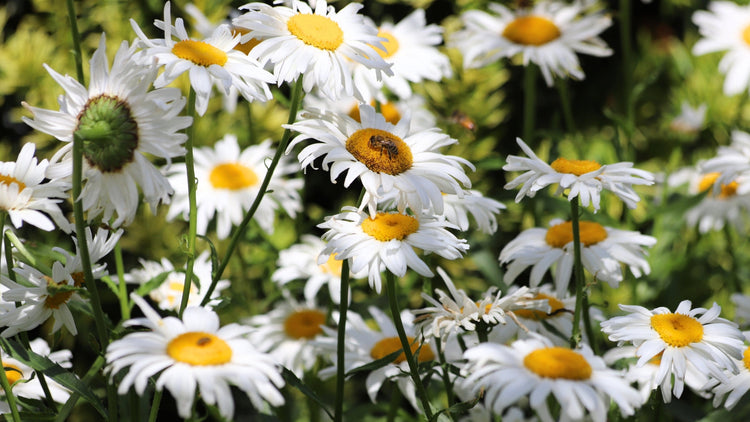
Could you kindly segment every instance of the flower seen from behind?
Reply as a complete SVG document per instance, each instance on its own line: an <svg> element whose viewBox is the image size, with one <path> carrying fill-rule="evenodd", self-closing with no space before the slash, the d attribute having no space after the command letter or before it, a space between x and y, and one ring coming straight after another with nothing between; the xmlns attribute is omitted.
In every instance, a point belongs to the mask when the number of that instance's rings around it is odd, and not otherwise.
<svg viewBox="0 0 750 422"><path fill-rule="evenodd" d="M180 417L187 418L190 414L196 394L208 404L217 406L222 417L232 419L234 412L234 402L230 386L236 386L246 394L256 409L261 409L266 402L279 407L285 400L279 391L284 382L272 357L259 351L244 336L250 331L249 327L233 324L220 327L218 315L209 309L198 307L189 307L185 309L182 319L171 317L162 318L141 298L133 294L133 299L147 317L128 320L123 324L127 327L142 326L150 330L130 333L110 344L106 351L107 371L112 377L125 370L117 392L124 396L133 386L138 395L143 396L151 378L155 377L155 387L158 392L166 388L175 399Z"/></svg>
<svg viewBox="0 0 750 422"><path fill-rule="evenodd" d="M651 185L655 182L653 174L647 171L633 168L631 162L624 162L607 165L603 165L591 160L572 160L561 157L549 164L537 157L534 153L521 139L517 137L517 143L529 158L510 155L507 159L507 163L502 169L506 171L523 171L524 173L505 185L505 189L512 189L520 185L521 187L516 197L516 203L526 196L532 197L540 190L552 184L558 184L557 195L569 190L567 196L570 201L579 196L583 206L593 205L595 211L600 209L600 194L603 189L613 192L630 208L635 208L640 198L632 189L632 185Z"/></svg>

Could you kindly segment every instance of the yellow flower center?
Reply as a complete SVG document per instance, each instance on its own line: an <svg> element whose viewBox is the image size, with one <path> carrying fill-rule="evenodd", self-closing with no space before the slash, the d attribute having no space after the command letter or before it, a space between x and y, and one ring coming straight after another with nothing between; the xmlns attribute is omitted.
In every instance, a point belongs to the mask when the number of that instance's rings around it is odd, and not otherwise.
<svg viewBox="0 0 750 422"><path fill-rule="evenodd" d="M253 186L258 183L258 177L253 170L239 163L223 163L213 168L209 176L210 183L214 188L218 189L239 190Z"/></svg>
<svg viewBox="0 0 750 422"><path fill-rule="evenodd" d="M363 221L361 225L363 232L380 241L385 242L392 240L402 240L419 229L419 221L414 217L408 215L397 213L384 213L380 212L373 218L368 218Z"/></svg>
<svg viewBox="0 0 750 422"><path fill-rule="evenodd" d="M577 176L580 176L587 173L595 171L601 168L601 165L595 161L587 160L570 160L563 158L557 158L550 166L559 173L573 174Z"/></svg>
<svg viewBox="0 0 750 422"><path fill-rule="evenodd" d="M247 41L243 43L243 42L238 43L233 49L243 52L245 54L249 54L249 52L263 40L252 38ZM232 27L232 32L234 36L247 34L250 31L244 28Z"/></svg>
<svg viewBox="0 0 750 422"><path fill-rule="evenodd" d="M579 381L589 379L592 373L592 368L583 356L573 350L562 347L549 347L535 350L525 356L523 362L525 367L539 376L547 378L575 380Z"/></svg>
<svg viewBox="0 0 750 422"><path fill-rule="evenodd" d="M9 186L14 183L18 185L18 190L19 192L25 189L26 185L22 182L16 179L15 177L3 175L0 175L0 184L5 184Z"/></svg>
<svg viewBox="0 0 750 422"><path fill-rule="evenodd" d="M401 115L398 109L394 103L390 102L381 103L380 108L380 112L384 117L386 121L392 124L396 125L401 119ZM361 123L361 119L358 105L354 105L349 112L348 115L356 121ZM376 106L374 99L370 104L370 105L374 107Z"/></svg>
<svg viewBox="0 0 750 422"><path fill-rule="evenodd" d="M750 25L749 25L745 27L742 33L742 37L744 42L749 45L750 45Z"/></svg>
<svg viewBox="0 0 750 422"><path fill-rule="evenodd" d="M501 36L517 44L538 46L546 44L560 37L561 33L558 27L550 20L546 18L537 16L523 16L517 18L506 26Z"/></svg>
<svg viewBox="0 0 750 422"><path fill-rule="evenodd" d="M12 385L19 380L23 379L23 372L16 365L5 363L3 363L3 368L5 371L6 376L10 385Z"/></svg>
<svg viewBox="0 0 750 422"><path fill-rule="evenodd" d="M182 295L184 288L184 283L179 281L170 281L168 291L166 295L166 299L168 303L171 307L175 307L181 300ZM198 292L194 284L191 282L189 296L196 294ZM154 289L151 296L153 300L160 301L154 294L158 292Z"/></svg>
<svg viewBox="0 0 750 422"><path fill-rule="evenodd" d="M541 293L537 293L532 300L547 300L550 307L550 312L548 313L538 310L524 309L514 310L513 312L518 316L522 318L539 321L559 315L557 312L565 308L565 306L561 301L554 297Z"/></svg>
<svg viewBox="0 0 750 422"><path fill-rule="evenodd" d="M743 363L745 367L749 370L750 370L750 347L747 347L743 353Z"/></svg>
<svg viewBox="0 0 750 422"><path fill-rule="evenodd" d="M294 339L311 339L323 332L321 326L325 324L326 316L323 312L311 309L306 309L293 312L288 316L284 322L284 330L287 336Z"/></svg>
<svg viewBox="0 0 750 422"><path fill-rule="evenodd" d="M330 19L324 16L313 14L298 14L291 17L287 23L287 27L291 34L295 36L306 44L324 50L335 51L343 43L344 37L343 32L337 23Z"/></svg>
<svg viewBox="0 0 750 422"><path fill-rule="evenodd" d="M49 294L45 299L44 306L49 309L58 309L62 305L66 303L70 299L74 292L75 291L64 291L53 294ZM48 286L56 287L59 286L68 285L63 282L57 283L51 277L45 276L46 281ZM74 283L78 288L83 284L79 284L78 278L82 280L81 273L77 273L73 275L74 279ZM80 275L76 278L76 274Z"/></svg>
<svg viewBox="0 0 750 422"><path fill-rule="evenodd" d="M206 42L191 40L182 40L174 45L172 49L173 54L182 59L190 61L198 65L206 67L214 65L224 66L228 58L225 52Z"/></svg>
<svg viewBox="0 0 750 422"><path fill-rule="evenodd" d="M370 355L375 360L381 359L395 352L403 349L402 345L398 337L388 337L380 340L372 347ZM407 336L407 340L409 343L412 354L416 353L417 349L419 349L418 362L424 362L433 360L435 356L429 345L425 343L420 349L420 344L414 341L413 337ZM405 354L403 352L394 359L393 363L398 364L406 360Z"/></svg>
<svg viewBox="0 0 750 422"><path fill-rule="evenodd" d="M341 271L342 273L343 260L339 260L335 259L336 253L330 255L325 264L319 265L319 267L323 273L341 277Z"/></svg>
<svg viewBox="0 0 750 422"><path fill-rule="evenodd" d="M557 248L562 248L569 243L573 241L573 237L572 222L568 221L550 227L547 231L545 238L546 243L551 246ZM606 229L598 223L585 221L579 221L579 235L582 246L592 246L606 239L607 235Z"/></svg>
<svg viewBox="0 0 750 422"><path fill-rule="evenodd" d="M346 144L346 148L355 158L366 166L369 170L379 173L384 173L392 175L398 175L410 169L413 163L413 159L411 151L409 147L401 138L386 131L370 128L358 130L347 139Z"/></svg>
<svg viewBox="0 0 750 422"><path fill-rule="evenodd" d="M230 362L232 357L232 350L228 344L220 338L212 334L203 332L186 332L176 337L169 342L167 346L167 354L176 361L195 366L220 365Z"/></svg>
<svg viewBox="0 0 750 422"><path fill-rule="evenodd" d="M382 41L381 43L385 49L385 52L379 48L374 48L384 60L392 56L398 51L399 47L399 43L397 39L390 33L379 29L377 36L386 39L386 41Z"/></svg>
<svg viewBox="0 0 750 422"><path fill-rule="evenodd" d="M696 319L687 315L681 314L667 313L653 315L650 320L651 327L657 332L662 340L670 346L675 347L684 347L692 343L701 341L703 337L703 325Z"/></svg>
<svg viewBox="0 0 750 422"><path fill-rule="evenodd" d="M739 184L735 181L733 181L728 184L723 184L720 186L721 190L718 194L713 194L713 186L721 174L717 172L713 172L705 175L700 181L698 187L699 191L702 192L709 191L709 196L714 196L720 199L726 199L735 195Z"/></svg>

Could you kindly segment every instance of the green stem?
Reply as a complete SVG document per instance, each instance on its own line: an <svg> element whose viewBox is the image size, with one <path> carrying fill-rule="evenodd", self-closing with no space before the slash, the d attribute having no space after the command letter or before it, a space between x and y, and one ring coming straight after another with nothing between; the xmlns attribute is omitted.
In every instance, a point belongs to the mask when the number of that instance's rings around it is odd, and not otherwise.
<svg viewBox="0 0 750 422"><path fill-rule="evenodd" d="M396 276L389 271L386 271L387 284L386 288L391 312L396 330L398 334L410 371L411 376L414 383L424 411L426 420L433 421L433 413L429 402L429 398L419 375L417 363L411 350L411 345L406 335L404 327L401 318L396 291Z"/></svg>
<svg viewBox="0 0 750 422"><path fill-rule="evenodd" d="M189 206L189 221L187 241L187 258L185 278L179 311L178 314L181 319L187 305L193 279L193 271L196 253L197 221L197 212L196 191L195 172L193 152L194 131L196 118L195 105L195 91L191 86L187 103L187 114L193 118L193 124L187 128L187 139L185 145L186 151L185 160L187 179L188 198Z"/></svg>
<svg viewBox="0 0 750 422"><path fill-rule="evenodd" d="M386 417L386 422L395 422L398 412L399 407L400 409L401 395L399 388L392 388L391 391L391 399L389 404L388 411Z"/></svg>
<svg viewBox="0 0 750 422"><path fill-rule="evenodd" d="M55 422L63 422L67 420L68 416L76 405L81 396L78 392L74 392L63 406L55 418ZM106 362L104 355L99 355L81 381L86 385L91 385L92 380L98 373Z"/></svg>
<svg viewBox="0 0 750 422"><path fill-rule="evenodd" d="M523 95L524 99L523 116L523 141L532 146L532 136L535 123L536 93L536 82L537 68L533 63L529 63L524 70L524 91Z"/></svg>
<svg viewBox="0 0 750 422"><path fill-rule="evenodd" d="M114 250L116 269L118 280L118 297L120 304L122 320L130 319L130 311L129 300L126 287L126 283L124 277L124 268L122 250L119 241L115 246Z"/></svg>
<svg viewBox="0 0 750 422"><path fill-rule="evenodd" d="M440 340L435 342L437 348L438 354L443 370L441 375L445 390L448 406L449 408L455 404L455 396L453 390L453 384L450 379L449 364L446 360L444 351L441 345L442 341Z"/></svg>
<svg viewBox="0 0 750 422"><path fill-rule="evenodd" d="M224 256L220 263L219 267L213 277L212 281L200 306L205 306L209 300L219 280L220 280L239 241L243 236L248 225L255 213L262 199L265 194L276 167L281 157L284 153L291 136L291 130L287 128L284 132L275 154L269 166L265 177L259 189L258 194L242 221L234 232ZM302 93L302 77L299 77L292 89L292 98L288 120L288 124L293 124L296 119L297 112L301 101Z"/></svg>
<svg viewBox="0 0 750 422"><path fill-rule="evenodd" d="M334 422L339 422L343 421L343 406L344 398L345 372L345 344L346 326L349 297L348 298L349 286L349 262L346 258L342 263L340 293L339 314L339 318L337 330L337 362L335 404Z"/></svg>
<svg viewBox="0 0 750 422"><path fill-rule="evenodd" d="M0 364L3 368L0 372L0 383L5 393L5 397L12 413L13 420L17 422L21 421L19 412L17 408L15 396L13 394L12 389L7 376L4 365L2 365L2 352L0 352ZM0 211L0 231L3 240L5 237L5 222L7 215L5 211ZM5 257L7 261L7 268L12 268L12 257L8 242L5 242ZM8 272L12 274L12 271Z"/></svg>
<svg viewBox="0 0 750 422"><path fill-rule="evenodd" d="M574 318L572 332L570 340L570 348L577 348L581 341L581 316L584 300L584 276L581 255L580 229L579 222L579 199L577 197L570 200L571 208L571 218L574 247L574 276L576 296L576 302L574 314Z"/></svg>
<svg viewBox="0 0 750 422"><path fill-rule="evenodd" d="M736 276L737 274L735 249L732 234L732 229L727 221L723 229L726 240L727 251L731 259L729 269L726 276L727 282L727 287L731 293L741 293L742 289L738 282L739 281Z"/></svg>
<svg viewBox="0 0 750 422"><path fill-rule="evenodd" d="M572 111L571 99L569 90L567 80L563 79L558 79L556 83L558 90L565 123L567 131L572 133L576 131L576 127Z"/></svg>
<svg viewBox="0 0 750 422"><path fill-rule="evenodd" d="M594 332L590 317L590 311L589 299L587 295L583 295L583 315L584 326L591 348L595 355L598 355L598 344L594 336Z"/></svg>
<svg viewBox="0 0 750 422"><path fill-rule="evenodd" d="M81 49L80 36L77 25L76 14L73 0L67 0L67 6L73 45L73 54L76 67L77 79L83 86L84 83L84 78Z"/></svg>
<svg viewBox="0 0 750 422"><path fill-rule="evenodd" d="M21 240L11 231L7 231L5 235L9 242L13 243L12 244L21 255L21 256L26 263L35 268L41 272L45 274L51 274L51 269L37 260L27 249Z"/></svg>
<svg viewBox="0 0 750 422"><path fill-rule="evenodd" d="M154 393L151 409L148 421L151 422L156 422L163 392L162 390L155 390Z"/></svg>

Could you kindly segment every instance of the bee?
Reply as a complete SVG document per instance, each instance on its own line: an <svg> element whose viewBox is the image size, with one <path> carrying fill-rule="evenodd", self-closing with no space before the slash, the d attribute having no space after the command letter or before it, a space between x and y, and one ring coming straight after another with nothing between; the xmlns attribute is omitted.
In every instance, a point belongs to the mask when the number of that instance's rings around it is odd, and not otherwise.
<svg viewBox="0 0 750 422"><path fill-rule="evenodd" d="M456 109L451 115L449 120L454 123L458 124L468 130L473 131L476 127L475 122L468 116L464 113Z"/></svg>
<svg viewBox="0 0 750 422"><path fill-rule="evenodd" d="M388 137L379 135L372 135L369 140L369 144L370 148L375 149L380 149L381 157L384 151L387 153L389 159L393 159L393 158L398 156L399 152L398 146L394 140Z"/></svg>

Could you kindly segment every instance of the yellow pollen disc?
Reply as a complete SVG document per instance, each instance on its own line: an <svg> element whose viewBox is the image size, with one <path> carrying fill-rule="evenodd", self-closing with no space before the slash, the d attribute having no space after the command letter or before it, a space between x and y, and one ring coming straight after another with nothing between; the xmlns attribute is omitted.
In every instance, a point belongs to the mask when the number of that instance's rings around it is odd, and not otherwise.
<svg viewBox="0 0 750 422"><path fill-rule="evenodd" d="M166 295L166 299L170 306L174 306L178 304L181 299L184 288L184 283L177 281L170 281L168 291ZM197 290L194 284L191 283L190 287L190 291L189 295L197 294Z"/></svg>
<svg viewBox="0 0 750 422"><path fill-rule="evenodd" d="M0 184L5 184L9 186L13 183L17 184L18 186L18 191L20 192L25 189L26 185L22 182L11 176L1 175L0 176Z"/></svg>
<svg viewBox="0 0 750 422"><path fill-rule="evenodd" d="M212 334L203 332L186 332L172 339L167 346L167 354L176 361L196 366L217 365L225 364L231 361L232 354L232 350L226 342L220 338Z"/></svg>
<svg viewBox="0 0 750 422"><path fill-rule="evenodd" d="M377 213L375 218L368 218L363 221L361 225L363 232L380 241L385 242L396 239L400 241L411 234L416 232L419 228L419 221L414 217L398 213L382 213Z"/></svg>
<svg viewBox="0 0 750 422"><path fill-rule="evenodd" d="M172 49L172 53L181 59L188 60L198 65L206 67L213 65L224 66L227 61L227 54L223 51L206 42L191 40L184 40L175 44Z"/></svg>
<svg viewBox="0 0 750 422"><path fill-rule="evenodd" d="M657 332L662 340L670 346L675 347L684 347L692 343L701 341L703 337L703 326L698 320L690 316L681 314L668 313L666 314L657 314L652 316L650 320L651 327Z"/></svg>
<svg viewBox="0 0 750 422"><path fill-rule="evenodd" d="M550 164L553 169L559 173L573 174L577 176L580 176L587 173L595 171L601 168L601 165L595 161L587 160L570 160L563 158L559 158Z"/></svg>
<svg viewBox="0 0 750 422"><path fill-rule="evenodd" d="M376 36L387 39L381 43L386 50L384 51L379 48L374 48L384 60L392 56L398 51L399 47L399 42L391 33L380 30Z"/></svg>
<svg viewBox="0 0 750 422"><path fill-rule="evenodd" d="M48 295L44 302L44 306L49 309L58 309L61 305L66 303L70 299L74 292L72 291L63 292L57 293L53 295ZM56 283L52 278L45 276L46 281L48 286L59 286L64 283Z"/></svg>
<svg viewBox="0 0 750 422"><path fill-rule="evenodd" d="M738 183L735 180L728 184L722 184L720 191L717 196L713 192L713 186L721 174L717 172L713 172L705 175L700 181L698 187L699 192L709 191L709 196L714 196L720 199L725 199L736 195L736 192L738 187Z"/></svg>
<svg viewBox="0 0 750 422"><path fill-rule="evenodd" d="M743 363L746 368L750 370L750 347L747 347L743 353Z"/></svg>
<svg viewBox="0 0 750 422"><path fill-rule="evenodd" d="M249 54L249 52L263 40L252 38L246 42L242 43L242 42L238 43L233 49L243 52L245 54ZM242 28L235 27L231 30L234 36L239 35L243 35L249 32L249 30Z"/></svg>
<svg viewBox="0 0 750 422"><path fill-rule="evenodd" d="M506 26L502 33L503 37L517 44L538 46L546 44L560 37L561 33L558 27L550 20L546 18L537 16L523 16L517 18Z"/></svg>
<svg viewBox="0 0 750 422"><path fill-rule="evenodd" d="M330 255L325 264L319 265L319 267L323 273L341 277L341 271L342 273L343 260L339 260L335 259L336 253Z"/></svg>
<svg viewBox="0 0 750 422"><path fill-rule="evenodd" d="M398 109L394 103L390 102L381 103L380 108L380 112L384 117L386 121L392 124L396 125L401 119L401 115ZM361 123L361 119L358 105L354 105L349 112L348 115L356 121ZM370 105L374 107L376 106L374 99L370 104Z"/></svg>
<svg viewBox="0 0 750 422"><path fill-rule="evenodd" d="M750 45L750 25L746 26L742 33L742 38L745 43L749 45Z"/></svg>
<svg viewBox="0 0 750 422"><path fill-rule="evenodd" d="M291 34L295 36L306 44L324 50L335 51L343 43L344 35L338 24L329 18L324 16L312 14L298 14L291 17L287 23L287 27Z"/></svg>
<svg viewBox="0 0 750 422"><path fill-rule="evenodd" d="M557 248L562 248L568 243L573 241L573 235L572 222L568 221L550 227L547 231L545 238L546 243L551 246ZM579 221L579 232L581 244L585 246L592 246L606 239L607 235L606 229L598 223L585 221Z"/></svg>
<svg viewBox="0 0 750 422"><path fill-rule="evenodd" d="M239 190L253 186L258 183L258 177L253 170L239 163L224 163L213 168L209 176L209 180L212 186L217 189Z"/></svg>
<svg viewBox="0 0 750 422"><path fill-rule="evenodd" d="M12 385L19 380L23 379L23 372L16 365L4 363L3 365L5 372L7 378L10 385Z"/></svg>
<svg viewBox="0 0 750 422"><path fill-rule="evenodd" d="M575 380L579 381L589 379L592 373L592 368L583 356L573 350L562 347L549 347L535 350L525 356L523 362L525 367L539 376L547 378Z"/></svg>
<svg viewBox="0 0 750 422"><path fill-rule="evenodd" d="M375 360L381 359L395 352L403 349L402 345L398 337L389 337L380 340L372 347L370 355ZM419 343L414 341L413 337L407 336L407 340L409 343L412 354L416 353L417 349L419 349L418 362L424 362L433 360L435 356L429 345L425 344L420 347ZM407 360L405 355L403 352L394 359L393 363L398 364Z"/></svg>
<svg viewBox="0 0 750 422"><path fill-rule="evenodd" d="M294 339L311 339L323 332L321 326L325 324L326 316L323 312L311 309L306 309L293 312L288 316L284 322L284 330L287 336Z"/></svg>
<svg viewBox="0 0 750 422"><path fill-rule="evenodd" d="M413 157L410 148L401 138L386 131L370 128L358 130L347 139L346 148L353 156L370 170L374 172L398 175L410 169L413 163Z"/></svg>
<svg viewBox="0 0 750 422"><path fill-rule="evenodd" d="M532 300L547 300L549 304L550 308L549 314L543 311L538 310L524 309L514 310L513 312L518 316L522 318L539 321L542 320L559 315L557 312L565 308L565 306L561 301L554 297L541 293L536 294Z"/></svg>

